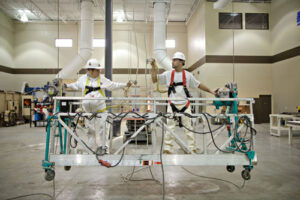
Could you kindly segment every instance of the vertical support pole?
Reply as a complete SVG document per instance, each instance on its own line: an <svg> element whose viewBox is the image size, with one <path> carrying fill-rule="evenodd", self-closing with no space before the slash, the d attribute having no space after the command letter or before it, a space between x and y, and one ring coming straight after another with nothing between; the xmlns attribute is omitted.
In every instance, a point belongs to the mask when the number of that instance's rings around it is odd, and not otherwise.
<svg viewBox="0 0 300 200"><path fill-rule="evenodd" d="M50 129L51 125L51 117L48 117L47 121L48 120L47 130L46 141L45 156L45 161L49 161L49 147L50 137L50 133L51 127Z"/></svg>
<svg viewBox="0 0 300 200"><path fill-rule="evenodd" d="M207 154L207 150L206 139L207 139L206 134L202 134L202 136L203 142L202 140L203 144L202 142L203 148L203 154ZM202 130L204 133L205 129L205 119L203 115L201 116L202 124Z"/></svg>
<svg viewBox="0 0 300 200"><path fill-rule="evenodd" d="M229 131L230 135L235 134L235 132L238 128L239 124L238 123L238 105L237 101L233 101L233 105L231 110L231 114L235 114L234 119L234 124L232 128L233 133ZM237 98L237 89L235 86L233 89L233 98ZM231 146L234 147L235 147L235 140L234 138L231 142ZM239 139L239 135L237 132L237 138L239 141L240 137Z"/></svg>
<svg viewBox="0 0 300 200"><path fill-rule="evenodd" d="M63 144L62 131L62 126L59 122L59 134L60 148L60 153L63 153Z"/></svg>
<svg viewBox="0 0 300 200"><path fill-rule="evenodd" d="M66 150L67 140L67 131L65 128L64 135L64 141L63 154L66 154ZM68 118L65 118L65 123L68 124Z"/></svg>
<svg viewBox="0 0 300 200"><path fill-rule="evenodd" d="M292 130L292 126L287 127L290 128L288 130L289 144L290 146L292 143L292 139L293 135Z"/></svg>
<svg viewBox="0 0 300 200"><path fill-rule="evenodd" d="M112 0L106 0L105 3L105 77L111 80L112 80ZM106 89L105 94L106 92L106 97L111 97L111 91L107 91Z"/></svg>

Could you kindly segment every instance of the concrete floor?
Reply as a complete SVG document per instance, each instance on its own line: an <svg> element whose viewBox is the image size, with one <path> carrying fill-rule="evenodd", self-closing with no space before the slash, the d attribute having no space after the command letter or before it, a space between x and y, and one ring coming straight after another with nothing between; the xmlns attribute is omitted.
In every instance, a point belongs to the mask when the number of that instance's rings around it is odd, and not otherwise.
<svg viewBox="0 0 300 200"><path fill-rule="evenodd" d="M224 179L233 183L193 176L180 167L165 167L166 187L166 199L208 199L212 200L217 199L238 199L273 199L300 199L300 134L295 134L292 146L288 145L287 133L280 137L274 137L269 135L269 124L255 125L258 132L257 136L256 147L259 162L251 173L251 181L246 181L244 189L239 189L231 183L241 186L243 182L240 173L243 167L237 167L235 173L230 173L226 171L225 167L185 167L189 170L198 175L207 176ZM5 128L0 128L0 199L6 199L20 195L24 195L32 193L47 193L52 195L53 189L53 182L48 182L44 180L44 172L42 168L41 163L44 157L45 135L45 128L29 128L29 125L18 126ZM56 167L55 189L56 199L62 199L66 200L71 199L147 199L162 199L162 189L160 184L154 181L134 181L124 182L121 176L125 176L132 171L132 167L118 167L110 169L102 167L74 167L69 171L64 171L63 167ZM151 178L148 168L134 174L133 179ZM152 170L156 179L161 180L161 167L153 167ZM41 200L50 198L45 196L32 196L22 199L37 199Z"/></svg>

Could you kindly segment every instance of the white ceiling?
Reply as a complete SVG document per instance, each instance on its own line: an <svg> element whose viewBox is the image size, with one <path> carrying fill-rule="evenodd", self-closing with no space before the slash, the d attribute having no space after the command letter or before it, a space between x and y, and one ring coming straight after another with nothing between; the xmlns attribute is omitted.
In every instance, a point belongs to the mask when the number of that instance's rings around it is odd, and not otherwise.
<svg viewBox="0 0 300 200"><path fill-rule="evenodd" d="M80 0L0 0L0 10L13 19L19 20L20 18L19 9L22 12L26 11L29 21L50 21L58 19L58 12L59 14L59 19L63 21L78 21L80 18ZM113 17L115 21L118 14L124 15L124 21L152 21L153 17L153 0L113 0ZM168 0L168 6L167 17L168 21L175 21L186 22L195 8L199 1L200 0ZM94 0L94 20L104 20L105 0Z"/></svg>

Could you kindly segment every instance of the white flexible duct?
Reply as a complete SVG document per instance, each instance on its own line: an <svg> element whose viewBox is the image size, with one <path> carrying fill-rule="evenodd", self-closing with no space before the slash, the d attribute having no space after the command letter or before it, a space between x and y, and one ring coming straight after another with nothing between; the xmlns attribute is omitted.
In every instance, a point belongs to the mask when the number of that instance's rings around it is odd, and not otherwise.
<svg viewBox="0 0 300 200"><path fill-rule="evenodd" d="M165 17L166 11L166 2L164 1L155 1L154 4L154 52L154 56L157 62L166 70L172 70L172 62L170 58L168 56L166 52L165 39L166 41L166 21Z"/></svg>
<svg viewBox="0 0 300 200"><path fill-rule="evenodd" d="M222 9L226 7L226 5L232 0L219 0L213 4L215 10L216 9Z"/></svg>
<svg viewBox="0 0 300 200"><path fill-rule="evenodd" d="M87 60L91 57L92 53L92 48L93 30L94 26L93 15L93 4L92 0L81 0L81 15L80 46L80 50L78 55L66 66L56 75L56 78L62 78L60 79L69 78L74 78L79 69L86 64Z"/></svg>

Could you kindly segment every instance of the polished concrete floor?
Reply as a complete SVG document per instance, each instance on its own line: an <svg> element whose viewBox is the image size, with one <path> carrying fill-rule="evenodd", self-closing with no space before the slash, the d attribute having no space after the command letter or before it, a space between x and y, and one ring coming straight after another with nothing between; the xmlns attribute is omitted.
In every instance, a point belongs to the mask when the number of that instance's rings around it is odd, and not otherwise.
<svg viewBox="0 0 300 200"><path fill-rule="evenodd" d="M166 199L170 200L177 199L231 199L252 199L295 199L300 199L300 133L294 135L293 145L289 145L287 133L279 137L269 136L269 124L256 125L257 132L256 149L258 156L258 164L251 173L252 179L245 182L245 186L241 189L243 182L240 173L243 167L237 167L234 173L228 173L224 167L185 167L195 175L193 175L181 167L165 167L166 189ZM148 180L136 181L142 179L152 179L148 168L141 170L134 174L131 181L127 181L123 178L132 171L132 167L119 167L108 169L100 166L98 167L74 167L69 171L64 171L63 167L56 167L55 190L56 199L76 199L80 200L87 199L154 199L162 199L161 172L161 167L153 167L152 171L156 180ZM44 172L40 163L44 159L45 128L29 128L29 125L22 125L14 127L0 128L0 200L33 193L42 193L53 194L53 182L44 181ZM21 199L51 199L46 196L31 196ZM207 178L203 176L213 177L218 179Z"/></svg>

